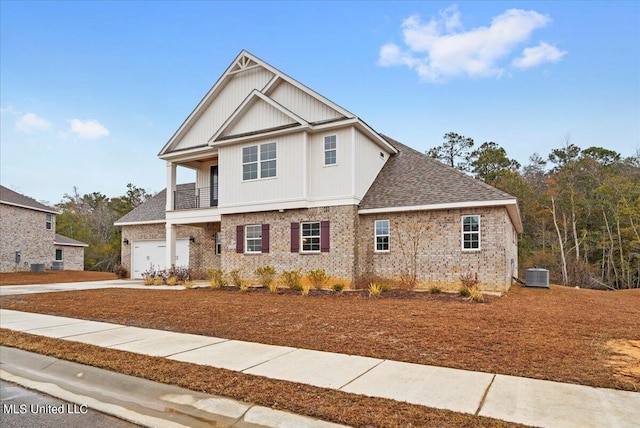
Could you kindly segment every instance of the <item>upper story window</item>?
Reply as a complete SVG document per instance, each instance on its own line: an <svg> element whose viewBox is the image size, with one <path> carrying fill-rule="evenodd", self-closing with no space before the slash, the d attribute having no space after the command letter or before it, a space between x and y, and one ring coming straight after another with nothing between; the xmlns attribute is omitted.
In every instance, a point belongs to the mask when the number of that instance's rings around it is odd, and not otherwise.
<svg viewBox="0 0 640 428"><path fill-rule="evenodd" d="M264 178L275 177L277 168L277 143L276 142L244 147L242 151L243 181Z"/></svg>
<svg viewBox="0 0 640 428"><path fill-rule="evenodd" d="M320 222L311 222L307 223L301 223L301 232L302 252L320 252L321 230Z"/></svg>
<svg viewBox="0 0 640 428"><path fill-rule="evenodd" d="M462 216L462 250L480 250L480 215L470 215L468 216Z"/></svg>
<svg viewBox="0 0 640 428"><path fill-rule="evenodd" d="M337 165L337 138L335 134L330 136L324 136L324 166L331 165Z"/></svg>
<svg viewBox="0 0 640 428"><path fill-rule="evenodd" d="M375 252L388 252L390 249L390 224L389 220L377 220L374 222L375 234Z"/></svg>
<svg viewBox="0 0 640 428"><path fill-rule="evenodd" d="M52 228L53 218L52 214L46 214L46 218L45 227L47 230L51 230Z"/></svg>

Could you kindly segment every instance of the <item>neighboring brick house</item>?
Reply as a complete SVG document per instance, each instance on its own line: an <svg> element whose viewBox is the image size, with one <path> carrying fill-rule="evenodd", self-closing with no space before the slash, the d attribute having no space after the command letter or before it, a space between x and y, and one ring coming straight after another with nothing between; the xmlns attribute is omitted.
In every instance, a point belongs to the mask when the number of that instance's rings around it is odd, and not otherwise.
<svg viewBox="0 0 640 428"><path fill-rule="evenodd" d="M84 249L88 245L83 243L55 233L56 227L56 215L60 213L53 208L40 203L35 200L0 185L0 272L6 272L19 271L44 268L49 269L84 270Z"/></svg>
<svg viewBox="0 0 640 428"><path fill-rule="evenodd" d="M516 199L373 130L361 119L249 53L242 51L160 152L159 157L167 162L167 189L116 222L123 230L122 262L136 278L151 266L187 265L201 271L208 268L239 269L249 278L258 266L273 265L278 271L323 268L335 281L353 285L359 278L376 276L397 279L415 273L420 288L435 284L443 288L457 288L461 274L478 274L483 290L507 290L517 269L517 234L523 230ZM196 171L196 183L176 185L177 166Z"/></svg>

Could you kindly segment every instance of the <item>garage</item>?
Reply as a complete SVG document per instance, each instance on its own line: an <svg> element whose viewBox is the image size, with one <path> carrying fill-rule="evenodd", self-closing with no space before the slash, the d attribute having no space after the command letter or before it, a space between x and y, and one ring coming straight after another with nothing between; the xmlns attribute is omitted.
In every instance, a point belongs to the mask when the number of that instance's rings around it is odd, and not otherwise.
<svg viewBox="0 0 640 428"><path fill-rule="evenodd" d="M147 240L145 241L136 241L132 243L132 278L137 279L142 279L142 274L152 267L157 270L162 270L166 268L166 240ZM189 266L189 239L180 239L176 241L176 257L175 266Z"/></svg>

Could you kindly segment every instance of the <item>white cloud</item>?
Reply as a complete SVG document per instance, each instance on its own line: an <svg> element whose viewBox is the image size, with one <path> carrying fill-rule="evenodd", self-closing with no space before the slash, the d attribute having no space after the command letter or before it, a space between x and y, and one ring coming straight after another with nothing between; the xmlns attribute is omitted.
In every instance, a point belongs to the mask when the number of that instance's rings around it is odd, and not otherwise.
<svg viewBox="0 0 640 428"><path fill-rule="evenodd" d="M512 65L518 68L524 69L533 67L550 62L554 63L559 61L566 55L567 51L562 51L556 47L543 42L542 42L536 47L525 48L522 55L513 61Z"/></svg>
<svg viewBox="0 0 640 428"><path fill-rule="evenodd" d="M36 114L28 112L20 116L16 121L15 127L17 131L28 133L32 132L45 131L49 129L52 124L46 120L39 117Z"/></svg>
<svg viewBox="0 0 640 428"><path fill-rule="evenodd" d="M95 120L88 120L84 121L79 119L71 119L70 122L71 132L75 133L79 138L86 139L96 139L105 136L109 135L108 129L101 124Z"/></svg>
<svg viewBox="0 0 640 428"><path fill-rule="evenodd" d="M381 46L377 65L386 66L406 66L416 71L423 80L437 82L454 77L495 77L503 75L507 64L518 47L529 39L534 31L550 23L550 18L537 12L517 9L510 9L492 19L491 25L465 30L462 24L461 15L456 5L439 12L439 18L432 18L428 23L423 23L417 14L405 19L401 27L406 48L390 43ZM528 55L525 50L524 58L533 66L534 62L527 58L537 55L549 59L554 57L548 50L539 54L536 50ZM556 57L558 61L565 53L558 50L561 55ZM542 42L538 48L543 45L554 48Z"/></svg>

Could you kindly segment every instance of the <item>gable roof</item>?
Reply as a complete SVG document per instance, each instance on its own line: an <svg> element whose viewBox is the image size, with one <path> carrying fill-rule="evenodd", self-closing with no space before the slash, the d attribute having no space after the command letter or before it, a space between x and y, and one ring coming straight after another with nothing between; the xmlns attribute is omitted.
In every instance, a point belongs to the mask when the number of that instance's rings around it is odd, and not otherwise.
<svg viewBox="0 0 640 428"><path fill-rule="evenodd" d="M57 245L65 246L84 247L88 247L88 244L76 240L59 234L55 234L54 240L54 244Z"/></svg>
<svg viewBox="0 0 640 428"><path fill-rule="evenodd" d="M53 208L38 202L34 199L16 192L12 190L0 185L0 203L44 212L54 214L59 214L60 212Z"/></svg>
<svg viewBox="0 0 640 428"><path fill-rule="evenodd" d="M314 129L316 125L325 124L329 121L355 121L364 132L369 134L376 143L393 153L394 149L374 131L352 113L343 108L260 59L243 49L227 69L189 115L157 155L162 158L168 158L171 154L190 149L205 150L221 143L225 144L236 140L226 133L231 131L232 125L243 118L249 112L254 101L259 99L279 111L282 117L288 117L287 124L272 129L256 130L249 130L234 136L240 138L270 131L290 131L294 128L301 129L307 128ZM236 75L251 70L262 70L269 74L249 91L236 101L232 111L219 113L228 117L220 124L209 121L198 123L208 109L216 99L232 82ZM305 97L316 101L332 112L331 117L312 118L299 116L299 113L277 103L273 98L284 81ZM186 138L192 128L198 130L197 142L187 147L181 147L181 141ZM207 132L208 127L212 127L204 139L202 134ZM199 126L205 122L208 126Z"/></svg>
<svg viewBox="0 0 640 428"><path fill-rule="evenodd" d="M363 214L382 212L490 206L506 206L517 232L522 232L522 225L515 197L465 174L401 143L387 136L381 136L399 151L390 157L372 184L359 205L359 212Z"/></svg>
<svg viewBox="0 0 640 428"><path fill-rule="evenodd" d="M121 226L133 224L142 224L165 223L166 217L166 188L138 206L114 223L115 226ZM189 191L195 191L195 183L186 183L175 186L179 196L184 194Z"/></svg>

